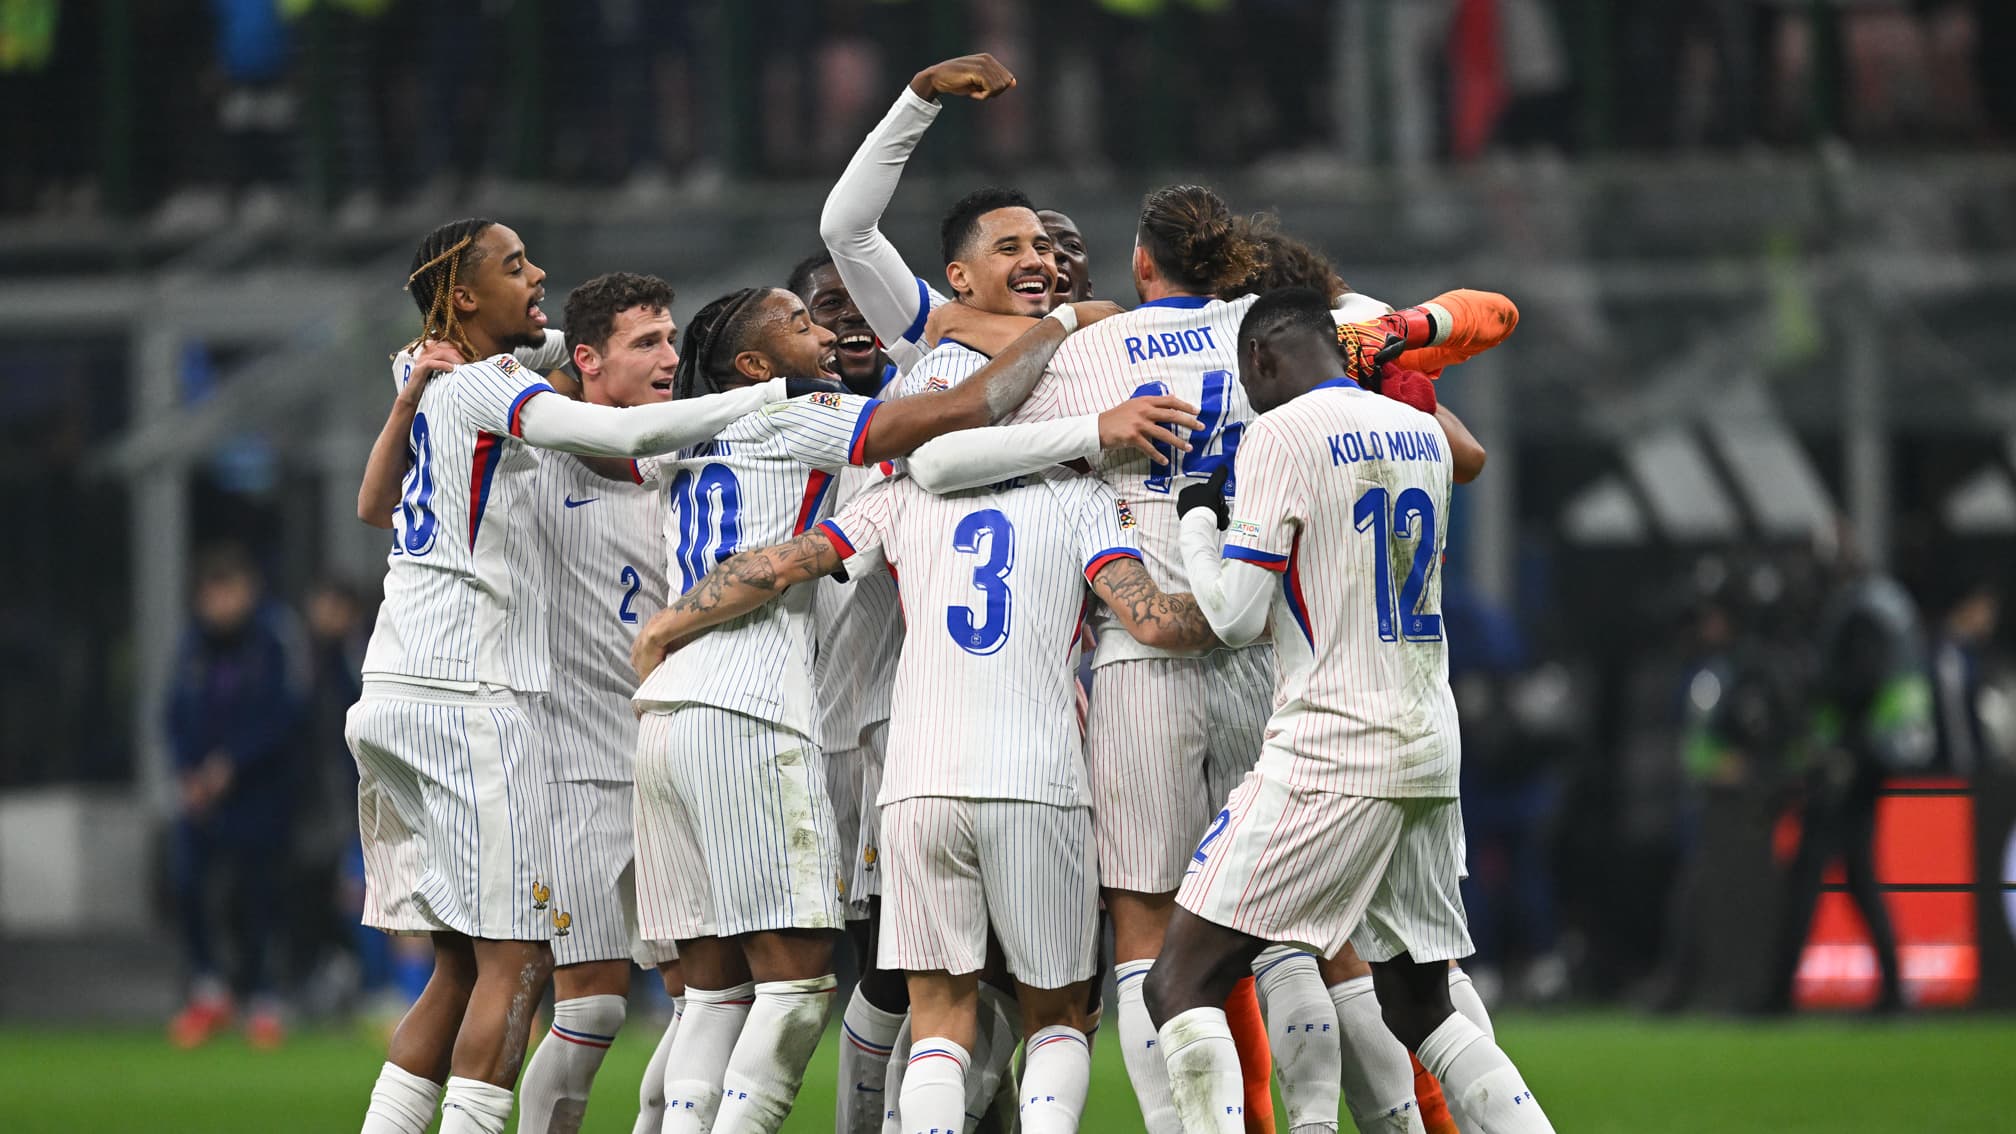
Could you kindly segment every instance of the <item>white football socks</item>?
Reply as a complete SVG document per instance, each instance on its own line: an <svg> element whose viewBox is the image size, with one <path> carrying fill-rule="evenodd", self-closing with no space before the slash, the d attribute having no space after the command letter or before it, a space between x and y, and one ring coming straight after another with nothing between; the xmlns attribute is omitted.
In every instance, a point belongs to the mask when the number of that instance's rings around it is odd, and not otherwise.
<svg viewBox="0 0 2016 1134"><path fill-rule="evenodd" d="M478 1080L452 1076L448 1079L442 1099L442 1116L440 1134L503 1134L512 1112L513 1098L511 1090Z"/></svg>
<svg viewBox="0 0 2016 1134"><path fill-rule="evenodd" d="M1077 1131L1089 1087L1092 1057L1086 1035L1066 1025L1050 1025L1029 1036L1019 1098L1019 1123L1024 1134L1070 1134Z"/></svg>
<svg viewBox="0 0 2016 1134"><path fill-rule="evenodd" d="M1158 1032L1171 1089L1171 1097L1186 1134L1244 1134L1244 1085L1237 1051L1223 1008L1205 1006L1187 1010L1170 1019Z"/></svg>
<svg viewBox="0 0 2016 1134"><path fill-rule="evenodd" d="M665 1109L665 1069L686 1000L683 996L672 999L673 1012L646 1068L639 1089L639 1112L631 1134L661 1134Z"/></svg>
<svg viewBox="0 0 2016 1134"><path fill-rule="evenodd" d="M904 1134L958 1134L966 1127L965 1080L971 1056L961 1045L945 1038L927 1038L913 1043L898 1102L899 1130Z"/></svg>
<svg viewBox="0 0 2016 1134"><path fill-rule="evenodd" d="M1461 1013L1453 1013L1423 1041L1417 1053L1423 1065L1441 1081L1447 1102L1459 1126L1470 1134L1552 1134L1553 1128L1515 1066L1498 1046Z"/></svg>
<svg viewBox="0 0 2016 1134"><path fill-rule="evenodd" d="M775 1134L791 1111L807 1067L823 1035L837 981L832 974L808 979L759 983L754 986L755 1000L724 1073L721 1105L712 1127L714 1134Z"/></svg>
<svg viewBox="0 0 2016 1134"><path fill-rule="evenodd" d="M1451 968L1448 976L1449 998L1456 1010L1469 1019L1487 1037L1495 1040L1495 1030L1487 1009L1470 976L1460 968Z"/></svg>
<svg viewBox="0 0 2016 1134"><path fill-rule="evenodd" d="M413 1074L388 1061L383 1065L371 1093L371 1099L360 1134L425 1134L435 1118L443 1086Z"/></svg>
<svg viewBox="0 0 2016 1134"><path fill-rule="evenodd" d="M1341 1089L1338 1014L1323 983L1316 958L1303 950L1276 944L1261 951L1252 964L1281 1091L1293 1134L1336 1130Z"/></svg>
<svg viewBox="0 0 2016 1134"><path fill-rule="evenodd" d="M868 1002L857 985L843 1013L836 1105L836 1134L877 1134L882 1130L885 1110L885 1085L892 1051L905 1017L900 1013L887 1013Z"/></svg>
<svg viewBox="0 0 2016 1134"><path fill-rule="evenodd" d="M1374 989L1374 979L1369 975L1339 983L1328 990L1339 1024L1341 1055L1340 1068L1344 1102L1360 1134L1418 1132L1424 1130L1415 1097L1412 1064L1405 1046L1386 1027Z"/></svg>
<svg viewBox="0 0 2016 1134"><path fill-rule="evenodd" d="M746 983L717 991L687 987L686 1006L666 1062L665 1074L663 1134L702 1134L711 1129L721 1100L723 1077L753 1003L755 984Z"/></svg>
<svg viewBox="0 0 2016 1134"><path fill-rule="evenodd" d="M1143 1000L1143 984L1154 960L1145 959L1117 963L1114 968L1117 989L1119 1041L1122 1045L1123 1059L1140 1106L1147 1134L1183 1134L1183 1127L1172 1102L1168 1068L1159 1045L1159 1037Z"/></svg>
<svg viewBox="0 0 2016 1134"><path fill-rule="evenodd" d="M625 1019L628 1007L625 997L605 994L562 1000L555 1003L551 1028L528 1061L519 1085L521 1117L518 1128L526 1134L577 1134L583 1121L593 1080Z"/></svg>

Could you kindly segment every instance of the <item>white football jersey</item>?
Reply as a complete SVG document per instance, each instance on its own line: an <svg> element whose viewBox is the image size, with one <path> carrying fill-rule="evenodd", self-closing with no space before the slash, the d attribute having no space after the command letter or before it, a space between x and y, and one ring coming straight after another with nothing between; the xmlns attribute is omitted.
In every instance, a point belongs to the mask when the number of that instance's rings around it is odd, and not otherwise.
<svg viewBox="0 0 2016 1134"><path fill-rule="evenodd" d="M712 441L677 454L639 463L642 477L668 494L669 510L664 530L669 586L683 595L720 562L744 549L767 547L801 534L826 515L835 472L859 461L878 401L851 394L821 392L776 403L733 422ZM751 614L719 626L670 656L635 692L636 704L648 709L668 709L687 703L712 705L770 722L809 738L814 736L812 587L794 588Z"/></svg>
<svg viewBox="0 0 2016 1134"><path fill-rule="evenodd" d="M899 379L899 393L903 396L948 389L959 384L983 368L991 361L990 357L955 340L946 339L906 370Z"/></svg>
<svg viewBox="0 0 2016 1134"><path fill-rule="evenodd" d="M1082 740L1075 711L1078 628L1089 596L1088 580L1115 557L1139 558L1112 494L1099 480L1057 469L985 489L936 497L902 477L879 484L821 527L845 558L850 576L885 562L898 584L906 630L898 666L888 737L888 751L878 804L918 796L1024 800L1068 807L1090 805Z"/></svg>
<svg viewBox="0 0 2016 1134"><path fill-rule="evenodd" d="M891 693L903 632L894 581L882 572L848 584L832 577L816 580L813 600L817 652L814 675L818 743L830 753L859 747L866 729L889 718ZM890 475L889 463L847 468L838 472L829 505L835 512Z"/></svg>
<svg viewBox="0 0 2016 1134"><path fill-rule="evenodd" d="M1247 429L1239 451L1239 492L1222 554L1282 573L1282 589L1269 613L1276 658L1277 694L1258 768L1304 788L1365 797L1456 797L1461 746L1439 608L1453 469L1445 436L1433 418L1340 377L1259 417Z"/></svg>
<svg viewBox="0 0 2016 1134"><path fill-rule="evenodd" d="M642 624L667 604L663 534L667 510L664 493L647 486L604 479L571 454L534 450L539 461L529 507L540 529L547 562L545 593L550 617L551 695L539 701L552 748L551 777L558 781L631 781L638 725L630 704L637 682L630 663L631 647Z"/></svg>
<svg viewBox="0 0 2016 1134"><path fill-rule="evenodd" d="M535 524L529 515L535 452L517 439L518 412L530 398L551 388L509 355L498 355L433 378L424 392L408 436L409 462L400 502L393 515L393 539L380 611L364 662L363 673L468 690L482 683L527 693L547 691L549 675L544 560Z"/></svg>
<svg viewBox="0 0 2016 1134"><path fill-rule="evenodd" d="M1133 530L1151 576L1167 592L1189 590L1181 558L1175 496L1187 483L1208 477L1235 454L1253 409L1237 376L1237 331L1253 297L1227 302L1212 298L1179 296L1156 300L1078 331L1065 340L1030 396L1009 422L1038 421L1100 413L1136 395L1169 394L1196 406L1203 428L1188 436L1189 452L1163 454L1172 461L1159 466L1134 449L1106 451L1097 470L1138 526ZM1170 652L1139 644L1120 627L1104 616L1094 619L1099 632L1095 665L1133 658L1172 656ZM1236 477L1227 484L1227 497L1236 496Z"/></svg>

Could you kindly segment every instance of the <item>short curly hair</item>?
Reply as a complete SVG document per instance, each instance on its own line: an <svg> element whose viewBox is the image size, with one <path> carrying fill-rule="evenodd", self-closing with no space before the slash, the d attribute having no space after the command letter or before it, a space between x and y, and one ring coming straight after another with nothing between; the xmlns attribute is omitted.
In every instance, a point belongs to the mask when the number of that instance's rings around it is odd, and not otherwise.
<svg viewBox="0 0 2016 1134"><path fill-rule="evenodd" d="M591 279L574 288L565 303L564 324L570 344L587 344L599 352L605 350L618 314L639 306L653 313L670 310L675 294L669 283L657 277L626 272L612 272Z"/></svg>

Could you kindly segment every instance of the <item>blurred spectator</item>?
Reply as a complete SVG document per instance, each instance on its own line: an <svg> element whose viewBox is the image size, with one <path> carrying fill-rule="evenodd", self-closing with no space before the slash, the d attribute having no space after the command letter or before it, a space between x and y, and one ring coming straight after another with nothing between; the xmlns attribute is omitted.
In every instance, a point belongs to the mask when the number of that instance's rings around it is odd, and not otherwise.
<svg viewBox="0 0 2016 1134"><path fill-rule="evenodd" d="M1522 993L1532 1000L1552 1000L1566 993L1569 973L1558 948L1559 929L1551 857L1553 825L1563 795L1556 762L1566 754L1561 732L1572 697L1572 684L1563 666L1530 667L1527 646L1514 621L1467 588L1451 587L1444 592L1443 618L1450 645L1450 681L1457 700L1463 747L1463 811L1470 873L1462 889L1477 952L1469 968L1488 1000L1503 983L1503 974L1513 955L1524 959Z"/></svg>
<svg viewBox="0 0 2016 1134"><path fill-rule="evenodd" d="M1980 580L1967 587L1947 610L1931 642L1931 662L1940 766L1958 775L1972 776L1988 762L1988 740L1980 710L1984 681L1984 652L1993 640L1999 620L2000 591L1991 581Z"/></svg>
<svg viewBox="0 0 2016 1134"><path fill-rule="evenodd" d="M173 831L175 898L191 980L189 1003L171 1024L171 1037L180 1047L200 1044L231 1021L234 994L248 1003L247 1034L256 1045L276 1045L283 1034L272 964L281 906L280 885L295 801L302 693L299 633L287 612L264 598L258 572L240 549L227 547L207 552L196 565L192 623L179 649L167 711L169 741L178 778L179 805ZM229 964L217 949L213 933L220 920L229 928ZM222 918L212 903L222 890Z"/></svg>
<svg viewBox="0 0 2016 1134"><path fill-rule="evenodd" d="M363 602L355 588L343 582L325 579L313 588L305 606L310 666L304 720L307 741L296 793L288 906L294 971L305 976L308 996L316 1009L333 1009L353 991L356 979L354 915L342 898L344 865L358 838L355 765L343 737L347 712L361 694L361 665L368 632Z"/></svg>
<svg viewBox="0 0 2016 1134"><path fill-rule="evenodd" d="M1806 737L1799 848L1786 875L1783 908L1764 1009L1780 1013L1791 1008L1797 971L1827 866L1839 855L1843 863L1848 893L1863 915L1882 976L1877 1011L1896 1011L1903 1003L1895 934L1875 876L1874 843L1879 792L1886 774L1924 771L1933 756L1932 697L1926 674L1917 611L1909 594L1896 581L1876 572L1856 574L1852 571L1833 591L1819 620L1811 729Z"/></svg>

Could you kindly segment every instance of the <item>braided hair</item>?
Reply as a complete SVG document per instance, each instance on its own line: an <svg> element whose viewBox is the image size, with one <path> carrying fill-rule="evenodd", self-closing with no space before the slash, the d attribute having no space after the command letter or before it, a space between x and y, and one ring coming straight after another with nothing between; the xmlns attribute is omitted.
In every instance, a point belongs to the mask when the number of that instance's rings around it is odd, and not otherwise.
<svg viewBox="0 0 2016 1134"><path fill-rule="evenodd" d="M721 392L734 373L734 357L746 349L764 300L772 288L744 288L714 300L703 307L688 321L679 350L680 360L674 379L675 398L680 399Z"/></svg>
<svg viewBox="0 0 2016 1134"><path fill-rule="evenodd" d="M441 225L428 234L416 253L406 287L424 317L421 333L406 349L413 350L429 340L443 339L457 347L467 360L475 360L479 353L470 341L456 314L452 294L457 282L470 276L482 257L475 241L497 222L486 218L468 218Z"/></svg>

